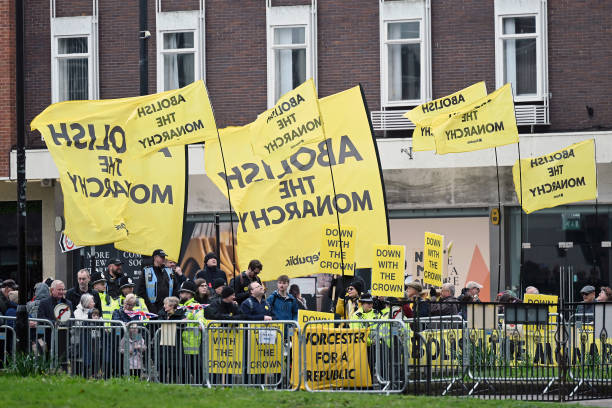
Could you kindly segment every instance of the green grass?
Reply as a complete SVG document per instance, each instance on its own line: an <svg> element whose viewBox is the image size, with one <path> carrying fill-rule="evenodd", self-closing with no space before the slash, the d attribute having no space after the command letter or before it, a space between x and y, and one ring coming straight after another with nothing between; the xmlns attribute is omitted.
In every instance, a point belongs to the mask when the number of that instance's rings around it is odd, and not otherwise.
<svg viewBox="0 0 612 408"><path fill-rule="evenodd" d="M11 375L0 375L0 407L34 407L38 408L51 407L160 407L193 407L210 405L226 408L274 408L289 407L294 408L317 407L368 407L403 408L412 406L422 408L448 407L459 408L513 408L537 406L551 408L563 407L567 408L578 405L551 403L536 403L529 401L495 400L482 400L471 398L433 397L419 397L404 395L351 394L338 392L328 393L320 393L265 391L241 388L225 389L220 388L208 389L198 387L162 385L132 380L89 381L83 379L60 376L22 377Z"/></svg>

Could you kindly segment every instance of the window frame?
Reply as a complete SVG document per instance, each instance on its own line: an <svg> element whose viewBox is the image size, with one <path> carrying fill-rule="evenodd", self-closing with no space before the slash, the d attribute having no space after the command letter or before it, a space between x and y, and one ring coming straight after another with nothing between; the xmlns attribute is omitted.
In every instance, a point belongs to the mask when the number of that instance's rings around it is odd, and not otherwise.
<svg viewBox="0 0 612 408"><path fill-rule="evenodd" d="M158 67L162 67L158 71L158 76L160 80L158 78L158 88L160 86L159 82L161 79L161 89L158 89L158 93L165 91L164 87L165 73L165 61L164 56L170 54L194 54L194 82L200 79L198 74L200 71L200 60L198 50L198 29L178 29L176 30L159 30L159 37L160 44L158 48ZM194 36L193 41L193 48L188 48L166 49L164 45L164 35L170 33L193 33Z"/></svg>
<svg viewBox="0 0 612 408"><path fill-rule="evenodd" d="M309 45L308 26L303 24L298 24L294 25L278 25L270 26L271 37L271 52L273 61L272 64L273 87L274 105L277 99L276 97L277 89L279 85L276 75L277 66L276 65L276 50L297 50L304 49L306 56L306 76L305 80L308 80L311 76L309 73ZM285 28L304 28L304 44L275 44L274 39L275 30Z"/></svg>

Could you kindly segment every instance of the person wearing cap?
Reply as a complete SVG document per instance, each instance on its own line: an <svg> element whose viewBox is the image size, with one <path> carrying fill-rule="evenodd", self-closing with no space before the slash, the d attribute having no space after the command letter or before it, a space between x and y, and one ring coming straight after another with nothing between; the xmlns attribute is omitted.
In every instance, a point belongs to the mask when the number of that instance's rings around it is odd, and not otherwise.
<svg viewBox="0 0 612 408"><path fill-rule="evenodd" d="M413 281L405 284L405 293L406 297L409 302L404 304L402 308L403 313L406 318L423 317L429 316L429 302L425 301L422 296L423 287L418 281Z"/></svg>
<svg viewBox="0 0 612 408"><path fill-rule="evenodd" d="M481 302L479 298L479 295L480 291L483 287L482 285L474 281L470 281L468 282L467 282L465 287L467 291L466 292L467 295L471 296L472 302Z"/></svg>
<svg viewBox="0 0 612 408"><path fill-rule="evenodd" d="M360 278L356 278L347 286L346 294L343 298L339 298L336 305L335 312L336 315L339 315L341 320L350 320L357 311L359 307L358 301L363 291L364 282Z"/></svg>
<svg viewBox="0 0 612 408"><path fill-rule="evenodd" d="M243 317L240 312L239 307L235 299L235 292L231 286L221 286L220 295L203 311L207 320L243 320Z"/></svg>
<svg viewBox="0 0 612 408"><path fill-rule="evenodd" d="M216 254L213 252L209 252L204 259L204 268L196 273L196 279L204 279L207 283L210 289L212 288L213 282L217 279L223 279L225 284L227 284L227 277L225 273L219 267L219 261Z"/></svg>
<svg viewBox="0 0 612 408"><path fill-rule="evenodd" d="M204 316L201 305L195 300L195 296L197 291L197 287L195 283L190 280L186 280L181 286L179 290L179 307L186 309L186 315L188 320L200 320L204 321Z"/></svg>
<svg viewBox="0 0 612 408"><path fill-rule="evenodd" d="M10 291L18 290L18 286L13 279L8 279L3 281L0 285L0 315L6 315L7 310L9 306L9 302L8 295Z"/></svg>
<svg viewBox="0 0 612 408"><path fill-rule="evenodd" d="M82 295L87 293L88 294L94 295L94 290L90 286L90 282L91 280L89 270L85 269L82 269L77 272L77 285L70 289L66 293L66 298L71 301L71 302L75 308L74 312L78 306Z"/></svg>
<svg viewBox="0 0 612 408"><path fill-rule="evenodd" d="M94 290L94 299L97 309L99 304L103 320L112 320L112 317L115 310L119 309L119 305L118 300L113 298L106 293L107 286L106 283L106 277L103 273L95 272L91 275L92 286Z"/></svg>
<svg viewBox="0 0 612 408"><path fill-rule="evenodd" d="M183 377L190 383L201 383L201 378L197 375L200 371L196 368L202 365L199 351L202 337L199 324L194 323L190 323L181 328L182 347L184 355L183 368L184 373ZM179 308L185 309L185 318L189 321L197 321L206 324L204 313L202 307L195 299L197 288L196 284L190 280L186 280L182 284L179 290ZM192 379L187 378L191 374L196 377Z"/></svg>
<svg viewBox="0 0 612 408"><path fill-rule="evenodd" d="M231 280L229 286L235 290L236 301L241 304L250 297L249 285L254 282L256 282L263 286L258 274L262 271L263 267L262 263L258 260L250 260L247 270Z"/></svg>
<svg viewBox="0 0 612 408"><path fill-rule="evenodd" d="M130 294L134 294L134 289L136 285L130 277L123 275L118 279L118 283L121 294L118 299L118 303L120 307L122 307L126 298ZM142 298L135 295L136 299L136 303L133 311L140 311L149 312L145 302Z"/></svg>
<svg viewBox="0 0 612 408"><path fill-rule="evenodd" d="M215 300L220 297L222 291L224 286L226 286L226 284L224 280L220 279L214 279L212 289L212 293L213 294L209 295L209 303L212 304L214 300Z"/></svg>
<svg viewBox="0 0 612 408"><path fill-rule="evenodd" d="M594 304L597 302L596 297L596 291L594 286L590 285L586 285L579 291L583 299L582 304L578 305L576 309L576 320L586 323L590 323L594 321L594 311L595 309Z"/></svg>
<svg viewBox="0 0 612 408"><path fill-rule="evenodd" d="M118 299L121 294L119 282L119 278L123 276L122 266L123 264L123 260L117 258L109 259L107 266L107 270L105 274L107 287L106 292L109 295L114 299Z"/></svg>
<svg viewBox="0 0 612 408"><path fill-rule="evenodd" d="M359 307L357 311L352 315L350 320L354 321L365 320L372 320L381 319L382 316L380 312L373 308L374 300L369 293L364 293L359 299ZM366 328L372 324L368 322L358 322L350 324L350 328Z"/></svg>
<svg viewBox="0 0 612 408"><path fill-rule="evenodd" d="M172 297L176 295L180 286L177 276L173 272L171 268L165 266L166 253L161 249L157 249L152 253L153 264L144 268L142 277L135 292L138 296L144 299L148 310L152 313L159 314L164 308L164 299L168 297Z"/></svg>

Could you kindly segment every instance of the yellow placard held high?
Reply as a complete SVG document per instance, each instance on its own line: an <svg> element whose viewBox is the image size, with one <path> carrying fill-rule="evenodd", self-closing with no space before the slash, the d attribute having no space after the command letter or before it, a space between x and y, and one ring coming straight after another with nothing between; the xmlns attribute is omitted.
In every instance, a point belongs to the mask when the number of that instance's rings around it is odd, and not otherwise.
<svg viewBox="0 0 612 408"><path fill-rule="evenodd" d="M408 118L414 123L416 127L413 133L412 142L413 151L420 151L435 150L435 141L431 129L431 124L434 118L452 111L457 110L478 100L486 96L487 94L486 86L484 82L479 82L457 92L429 102L422 104L407 112L404 116Z"/></svg>
<svg viewBox="0 0 612 408"><path fill-rule="evenodd" d="M301 330L303 329L305 324L310 321L315 321L334 320L334 313L319 312L299 309L298 312L298 324ZM333 324L331 327L333 328Z"/></svg>
<svg viewBox="0 0 612 408"><path fill-rule="evenodd" d="M251 126L251 143L255 154L263 159L274 159L281 160L290 156L298 150L300 146L315 141L323 141L324 133L319 110L317 96L314 81L310 79L281 97L274 107L261 114Z"/></svg>
<svg viewBox="0 0 612 408"><path fill-rule="evenodd" d="M355 251L356 231L353 227L342 225L339 231L337 224L323 225L321 237L321 247L319 265L320 266L319 273L354 275L355 263Z"/></svg>
<svg viewBox="0 0 612 408"><path fill-rule="evenodd" d="M528 214L537 210L587 200L597 199L597 186L596 167L594 154L595 150L594 140L590 139L546 155L532 158L521 159L521 168L519 172L519 160L513 165L513 179L516 193L524 211Z"/></svg>
<svg viewBox="0 0 612 408"><path fill-rule="evenodd" d="M429 284L436 287L440 287L442 284L443 268L443 258L444 236L429 232L425 232L424 249L424 262L423 281L425 284Z"/></svg>
<svg viewBox="0 0 612 408"><path fill-rule="evenodd" d="M372 264L372 296L398 297L403 297L404 293L405 246L400 245L376 245L374 248L374 258Z"/></svg>
<svg viewBox="0 0 612 408"><path fill-rule="evenodd" d="M433 121L432 126L436 147L436 154L443 154L472 151L510 144L518 142L518 131L516 123L511 85L509 83L494 92L461 109L436 117Z"/></svg>

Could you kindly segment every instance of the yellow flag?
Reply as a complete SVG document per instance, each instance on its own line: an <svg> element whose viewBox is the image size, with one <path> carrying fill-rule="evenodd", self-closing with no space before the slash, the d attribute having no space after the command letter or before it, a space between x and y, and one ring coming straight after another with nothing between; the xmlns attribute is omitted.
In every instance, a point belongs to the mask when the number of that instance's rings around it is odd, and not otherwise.
<svg viewBox="0 0 612 408"><path fill-rule="evenodd" d="M251 126L251 142L254 154L265 160L275 159L280 160L285 159L298 150L300 146L316 141L323 141L324 133L321 121L314 81L310 79L281 97L274 107L261 114Z"/></svg>
<svg viewBox="0 0 612 408"><path fill-rule="evenodd" d="M163 248L172 258L178 258L182 233L173 229L165 229L168 224L182 225L184 209L185 183L185 147L170 149L170 157L160 153L141 158L132 154L138 144L138 134L125 132L125 124L133 111L141 104L156 99L158 94L140 97L94 101L69 101L51 105L32 121L31 128L40 131L59 171L64 200L65 232L78 245L100 245L113 242L124 241L119 246L128 251L134 250L129 242L139 242L134 252L150 255L155 248ZM145 247L146 243L156 243L150 247ZM146 228L138 224L145 222ZM145 231L145 235L140 235L140 231Z"/></svg>
<svg viewBox="0 0 612 408"><path fill-rule="evenodd" d="M134 136L137 141L131 154L141 156L156 152L163 148L201 142L209 138L217 136L217 130L211 104L203 81L199 80L182 88L157 94L153 98L145 97L131 112L127 120L125 127L127 133Z"/></svg>
<svg viewBox="0 0 612 408"><path fill-rule="evenodd" d="M237 251L239 263L245 265L252 259L260 259L264 266L260 276L262 280L273 280L281 273L294 277L317 273L320 266L320 241L322 225L337 224L337 208L341 226L354 226L356 231L355 263L357 267L371 267L371 242L387 243L387 223L381 179L373 139L359 86L320 100L319 105L328 140L303 144L288 159L272 162L253 157L251 146L243 141L250 139L250 125L221 131L221 141L226 161L227 177L224 173L218 139L206 141L205 152L206 173L223 194L227 195L226 178L230 189L231 201L239 216ZM331 160L337 195L335 202L329 165Z"/></svg>
<svg viewBox="0 0 612 408"><path fill-rule="evenodd" d="M412 139L412 146L414 151L420 151L435 150L435 141L431 129L431 123L437 116L445 114L471 104L487 95L485 82L481 81L457 92L429 102L422 104L407 112L404 116L408 118L416 125Z"/></svg>
<svg viewBox="0 0 612 408"><path fill-rule="evenodd" d="M528 214L537 210L587 200L594 200L597 196L597 190L596 167L594 153L595 149L594 140L590 139L549 154L533 158L521 159L521 168L519 173L519 162L514 163L512 171L515 189L519 202L522 202L522 208ZM521 198L521 183L522 185L522 199Z"/></svg>
<svg viewBox="0 0 612 408"><path fill-rule="evenodd" d="M506 84L496 91L463 108L435 118L432 124L432 130L435 140L437 154L464 152L489 148L518 142L518 133L515 116L512 92L510 84Z"/></svg>

